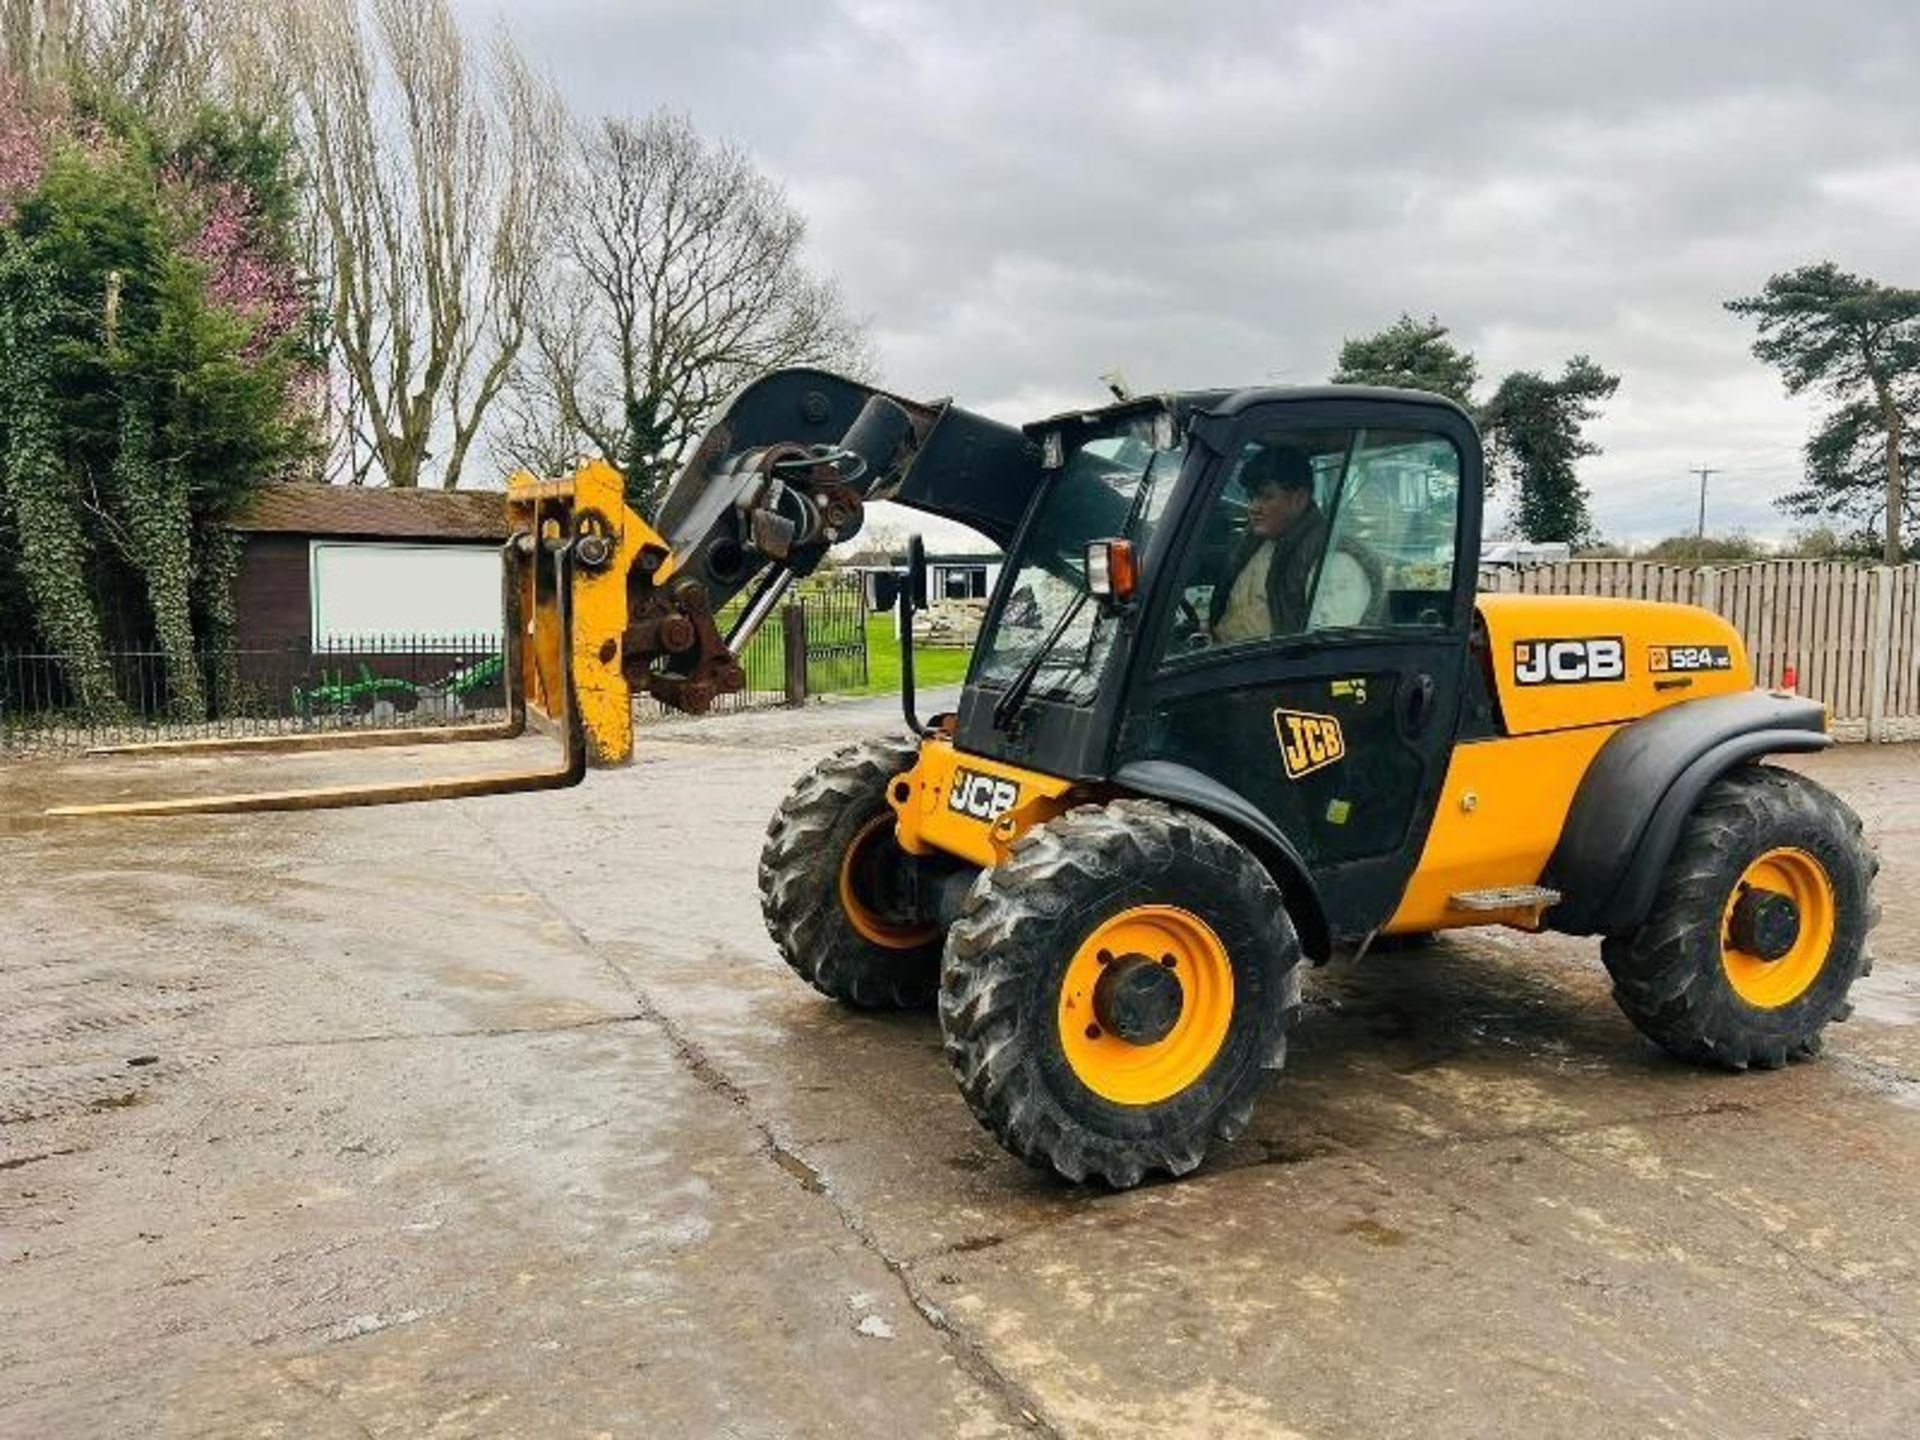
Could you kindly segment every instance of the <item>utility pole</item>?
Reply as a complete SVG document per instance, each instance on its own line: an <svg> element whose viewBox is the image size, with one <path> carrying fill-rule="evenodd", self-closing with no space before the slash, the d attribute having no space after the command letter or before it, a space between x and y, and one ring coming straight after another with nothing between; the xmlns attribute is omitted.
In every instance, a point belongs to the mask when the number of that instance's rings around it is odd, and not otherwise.
<svg viewBox="0 0 1920 1440"><path fill-rule="evenodd" d="M1704 541L1707 488L1707 480L1711 474L1720 473L1718 469L1701 466L1691 468L1689 473L1697 474L1700 478L1699 504L1697 528L1697 539Z"/></svg>

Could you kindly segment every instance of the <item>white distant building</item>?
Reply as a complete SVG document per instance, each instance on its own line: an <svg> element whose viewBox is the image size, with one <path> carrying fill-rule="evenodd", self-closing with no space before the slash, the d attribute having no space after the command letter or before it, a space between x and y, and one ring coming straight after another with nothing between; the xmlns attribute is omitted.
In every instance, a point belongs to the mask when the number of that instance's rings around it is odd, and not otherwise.
<svg viewBox="0 0 1920 1440"><path fill-rule="evenodd" d="M1001 572L1003 556L998 552L931 554L927 556L928 600L931 605L943 601L984 600L990 596ZM878 577L889 575L903 579L907 572L905 558L896 558L885 564L853 564L845 568L864 577L869 608L881 609Z"/></svg>
<svg viewBox="0 0 1920 1440"><path fill-rule="evenodd" d="M1560 542L1503 541L1484 542L1480 552L1479 563L1481 568L1517 568L1531 565L1563 562L1571 559L1571 546Z"/></svg>

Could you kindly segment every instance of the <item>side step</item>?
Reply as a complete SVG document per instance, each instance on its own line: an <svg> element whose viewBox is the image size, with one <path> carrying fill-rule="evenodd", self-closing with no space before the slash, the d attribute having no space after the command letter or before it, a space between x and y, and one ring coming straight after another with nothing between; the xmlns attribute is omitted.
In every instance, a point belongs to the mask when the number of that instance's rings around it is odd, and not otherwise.
<svg viewBox="0 0 1920 1440"><path fill-rule="evenodd" d="M1543 910L1559 904L1564 897L1561 892L1538 885L1522 885L1461 892L1449 896L1449 906L1454 909L1477 912L1492 912L1529 909Z"/></svg>

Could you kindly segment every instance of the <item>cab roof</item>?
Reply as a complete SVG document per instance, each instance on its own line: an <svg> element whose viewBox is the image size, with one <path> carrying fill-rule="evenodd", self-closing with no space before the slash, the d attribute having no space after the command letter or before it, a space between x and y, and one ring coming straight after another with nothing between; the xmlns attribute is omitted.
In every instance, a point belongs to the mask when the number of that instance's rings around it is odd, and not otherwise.
<svg viewBox="0 0 1920 1440"><path fill-rule="evenodd" d="M1230 417L1254 405L1282 401L1368 401L1431 406L1451 410L1472 423L1472 416L1455 401L1436 393L1393 387L1325 384L1312 386L1252 387L1237 389L1212 389L1142 395L1100 407L1065 412L1024 425L1027 434L1099 424L1130 415L1165 410L1183 418L1194 413Z"/></svg>

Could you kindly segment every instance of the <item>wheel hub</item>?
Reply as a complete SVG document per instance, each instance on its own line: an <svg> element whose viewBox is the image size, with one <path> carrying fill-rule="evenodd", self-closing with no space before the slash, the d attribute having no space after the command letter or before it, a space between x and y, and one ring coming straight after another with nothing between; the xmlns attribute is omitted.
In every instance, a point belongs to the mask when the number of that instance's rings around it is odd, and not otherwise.
<svg viewBox="0 0 1920 1440"><path fill-rule="evenodd" d="M1105 967L1094 989L1093 1006L1096 1021L1105 1031L1133 1045L1151 1045L1171 1034L1181 1015L1185 996L1170 955L1159 959L1137 952L1114 957Z"/></svg>
<svg viewBox="0 0 1920 1440"><path fill-rule="evenodd" d="M1750 861L1728 896L1721 926L1721 966L1734 995L1755 1009L1772 1010L1795 1004L1820 980L1837 939L1839 910L1834 884L1824 864L1813 853L1794 847L1775 847Z"/></svg>
<svg viewBox="0 0 1920 1440"><path fill-rule="evenodd" d="M1799 909L1789 895L1756 886L1744 891L1735 902L1729 918L1728 934L1734 948L1768 962L1778 961L1790 953L1798 941L1801 928Z"/></svg>
<svg viewBox="0 0 1920 1440"><path fill-rule="evenodd" d="M1232 957L1216 933L1202 918L1175 905L1132 906L1096 924L1073 953L1060 979L1056 1014L1060 1049L1075 1078L1096 1096L1119 1105L1152 1106L1171 1100L1199 1080L1221 1053L1233 1025L1235 993Z"/></svg>
<svg viewBox="0 0 1920 1440"><path fill-rule="evenodd" d="M932 943L940 931L915 914L907 896L900 864L906 859L893 840L894 816L885 810L866 823L854 836L843 853L838 876L838 894L843 914L857 935L885 949L910 950Z"/></svg>

